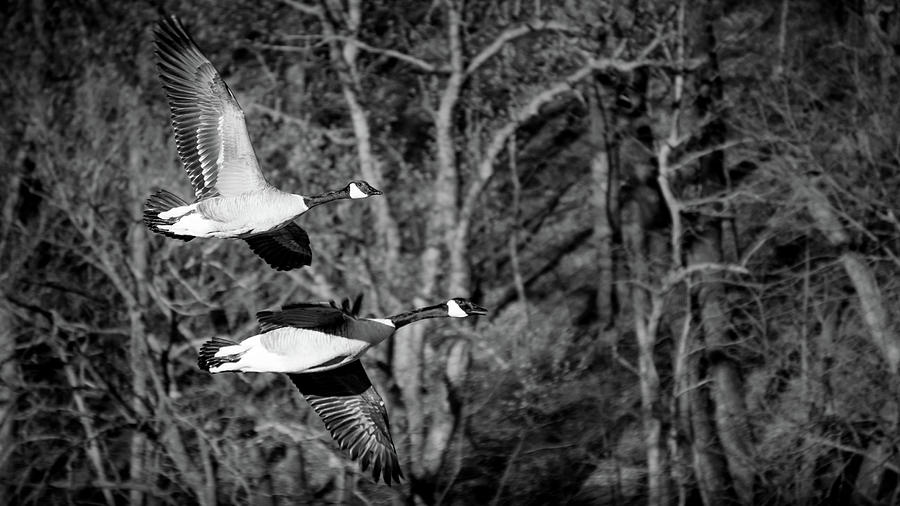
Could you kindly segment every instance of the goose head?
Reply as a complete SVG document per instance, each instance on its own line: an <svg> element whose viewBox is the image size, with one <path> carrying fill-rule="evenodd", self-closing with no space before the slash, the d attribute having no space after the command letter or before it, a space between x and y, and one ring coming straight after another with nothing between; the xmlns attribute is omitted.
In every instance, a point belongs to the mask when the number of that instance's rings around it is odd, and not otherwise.
<svg viewBox="0 0 900 506"><path fill-rule="evenodd" d="M463 298L454 298L446 301L447 313L449 317L464 317L476 315L483 315L487 314L487 309Z"/></svg>
<svg viewBox="0 0 900 506"><path fill-rule="evenodd" d="M345 189L351 199L359 199L377 195L382 195L383 193L373 187L368 183L362 180L358 180L356 181L351 181Z"/></svg>

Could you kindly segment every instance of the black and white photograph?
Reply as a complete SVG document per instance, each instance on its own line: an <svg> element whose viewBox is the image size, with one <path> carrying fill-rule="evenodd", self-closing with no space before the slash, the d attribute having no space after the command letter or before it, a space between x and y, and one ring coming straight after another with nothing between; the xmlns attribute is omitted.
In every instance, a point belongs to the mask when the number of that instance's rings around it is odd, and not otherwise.
<svg viewBox="0 0 900 506"><path fill-rule="evenodd" d="M495 506L900 506L900 5L894 0L208 0L10 0L0 7L0 154L0 441L0 506L286 506L290 505Z"/></svg>

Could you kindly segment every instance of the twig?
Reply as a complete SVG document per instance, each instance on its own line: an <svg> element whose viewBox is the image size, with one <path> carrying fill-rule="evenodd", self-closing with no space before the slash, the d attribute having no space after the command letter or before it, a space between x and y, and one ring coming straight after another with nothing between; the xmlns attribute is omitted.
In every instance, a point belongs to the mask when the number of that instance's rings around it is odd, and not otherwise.
<svg viewBox="0 0 900 506"><path fill-rule="evenodd" d="M300 2L296 0L280 0L285 4L303 13L315 16L320 16L322 12L319 6L311 5Z"/></svg>
<svg viewBox="0 0 900 506"><path fill-rule="evenodd" d="M499 481L496 486L497 487L497 491L490 504L493 506L499 504L504 489L514 463L520 453L524 443L525 435L525 431L520 432L518 441L516 446L509 458L504 469L504 471Z"/></svg>
<svg viewBox="0 0 900 506"><path fill-rule="evenodd" d="M874 462L879 463L886 469L898 474L900 474L900 467L890 462L883 458L877 458L864 450L847 445L819 436L807 436L809 441L823 445L832 447L839 450L855 454L861 456Z"/></svg>
<svg viewBox="0 0 900 506"><path fill-rule="evenodd" d="M741 265L729 264L724 264L709 262L694 263L685 267L670 272L664 277L659 292L665 292L669 290L679 283L683 281L690 275L701 272L716 271L721 271L744 275L750 274L750 271L745 267Z"/></svg>
<svg viewBox="0 0 900 506"><path fill-rule="evenodd" d="M553 31L576 34L581 32L580 28L556 21L536 21L505 30L490 44L481 50L469 63L464 72L468 76L475 72L487 61L494 56L509 42L533 33L543 31Z"/></svg>
<svg viewBox="0 0 900 506"><path fill-rule="evenodd" d="M674 397L676 398L680 397L686 393L700 388L708 384L713 383L713 379L708 378L695 383L696 384L686 386L680 390L679 390L674 393Z"/></svg>
<svg viewBox="0 0 900 506"><path fill-rule="evenodd" d="M390 57L409 64L427 73L449 73L450 69L446 67L439 67L415 56L392 49L380 48L361 41L357 38L344 36L334 34L323 40L335 40L350 44L361 50L371 53Z"/></svg>
<svg viewBox="0 0 900 506"><path fill-rule="evenodd" d="M626 359L619 354L618 350L618 346L617 342L612 342L614 343L610 346L613 358L621 365L627 370L640 377L640 373L637 367L631 363Z"/></svg>

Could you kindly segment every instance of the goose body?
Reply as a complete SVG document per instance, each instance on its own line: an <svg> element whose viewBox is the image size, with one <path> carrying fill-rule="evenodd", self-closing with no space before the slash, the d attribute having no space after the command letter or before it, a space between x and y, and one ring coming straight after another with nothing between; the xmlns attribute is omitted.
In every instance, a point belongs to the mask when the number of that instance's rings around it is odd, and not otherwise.
<svg viewBox="0 0 900 506"><path fill-rule="evenodd" d="M156 191L145 201L144 222L151 231L186 241L195 238L236 238L245 240L253 251L275 269L290 270L310 264L312 255L307 234L292 221L314 206L341 199L358 199L382 194L364 181L352 181L341 189L311 196L288 193L271 186L262 174L245 123L244 114L232 92L211 63L203 54L175 16L161 18L156 28L154 39L160 77L170 106L177 150L194 191L195 201L190 203L165 190Z"/></svg>
<svg viewBox="0 0 900 506"><path fill-rule="evenodd" d="M363 471L372 466L374 479L382 478L387 484L400 479L402 475L391 436L384 402L372 385L359 359L370 348L392 336L398 328L421 319L439 317L459 317L486 314L486 310L464 299L452 299L447 302L384 318L359 318L346 302L342 308L333 303L303 303L286 306L280 311L264 311L257 314L261 332L239 343L220 338L209 339L201 348L198 361L199 367L212 373L225 372L286 372L297 388L325 423L332 436L353 459L360 459Z"/></svg>
<svg viewBox="0 0 900 506"><path fill-rule="evenodd" d="M246 237L282 228L308 209L303 197L283 192L274 188L269 188L261 191L241 194L231 197L218 196L205 199L192 204L179 206L158 214L159 218L173 220L172 224L159 226L160 230L176 235L223 238ZM250 213L251 208L256 212Z"/></svg>
<svg viewBox="0 0 900 506"><path fill-rule="evenodd" d="M396 329L389 319L358 318L336 306L323 304L296 304L283 307L282 311L274 312L263 311L257 314L261 332L240 342L217 347L213 356L199 365L213 373L233 371L238 372L266 372L297 373L321 371L337 367L357 359L371 347L391 336Z"/></svg>

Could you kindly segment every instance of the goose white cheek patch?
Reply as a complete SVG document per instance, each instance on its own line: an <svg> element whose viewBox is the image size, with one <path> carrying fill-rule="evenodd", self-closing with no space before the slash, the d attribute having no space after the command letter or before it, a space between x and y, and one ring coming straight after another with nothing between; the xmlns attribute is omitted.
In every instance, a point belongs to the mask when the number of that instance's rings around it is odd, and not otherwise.
<svg viewBox="0 0 900 506"><path fill-rule="evenodd" d="M448 315L451 317L467 317L468 315L458 304L455 300L450 300L447 302L448 310Z"/></svg>
<svg viewBox="0 0 900 506"><path fill-rule="evenodd" d="M364 198L368 197L368 195L359 189L359 188L354 182L349 185L350 190L349 195L351 199L355 199Z"/></svg>

